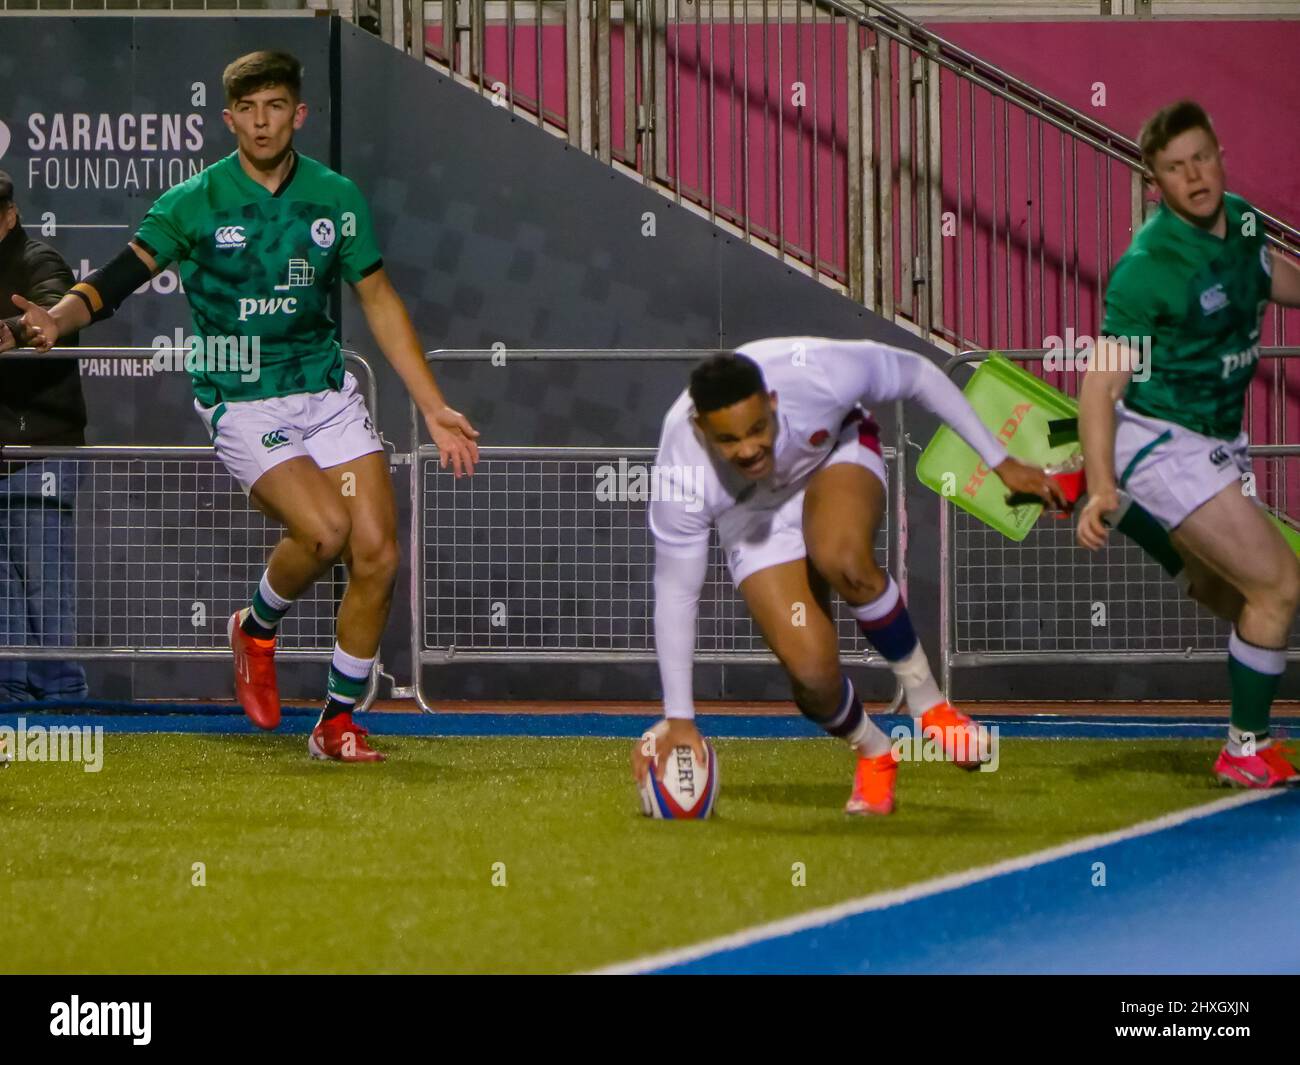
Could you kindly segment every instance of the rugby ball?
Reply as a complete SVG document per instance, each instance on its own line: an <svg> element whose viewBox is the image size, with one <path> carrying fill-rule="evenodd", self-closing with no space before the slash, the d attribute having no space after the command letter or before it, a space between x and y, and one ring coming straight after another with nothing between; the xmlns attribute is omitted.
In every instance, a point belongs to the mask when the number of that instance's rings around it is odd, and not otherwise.
<svg viewBox="0 0 1300 1065"><path fill-rule="evenodd" d="M689 745L681 745L670 751L665 760L662 780L658 779L652 767L639 788L643 815L657 819L703 819L711 816L715 806L719 787L719 778L716 755L712 746L706 739L704 743L706 755L703 765L698 761Z"/></svg>

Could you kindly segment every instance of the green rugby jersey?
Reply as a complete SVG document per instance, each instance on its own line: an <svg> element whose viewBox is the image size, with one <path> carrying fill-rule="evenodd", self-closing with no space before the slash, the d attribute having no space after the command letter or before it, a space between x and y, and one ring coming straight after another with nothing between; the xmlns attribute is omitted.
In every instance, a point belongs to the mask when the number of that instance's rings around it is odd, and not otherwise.
<svg viewBox="0 0 1300 1065"><path fill-rule="evenodd" d="M198 337L258 338L258 374L242 371L235 359L188 360L196 398L205 405L336 389L343 383L343 361L327 306L336 275L353 284L383 266L366 203L353 182L296 150L290 172L274 193L246 176L235 152L161 195L141 223L135 238L160 264L177 262Z"/></svg>
<svg viewBox="0 0 1300 1065"><path fill-rule="evenodd" d="M1106 313L1101 332L1107 336L1150 338L1150 378L1130 381L1123 400L1131 410L1222 439L1234 439L1242 430L1245 396L1258 365L1260 324L1271 290L1271 262L1261 221L1244 198L1225 192L1226 233L1223 240L1180 219L1163 203L1141 228L1113 270L1106 292ZM1253 219L1253 234L1243 235L1244 215Z"/></svg>

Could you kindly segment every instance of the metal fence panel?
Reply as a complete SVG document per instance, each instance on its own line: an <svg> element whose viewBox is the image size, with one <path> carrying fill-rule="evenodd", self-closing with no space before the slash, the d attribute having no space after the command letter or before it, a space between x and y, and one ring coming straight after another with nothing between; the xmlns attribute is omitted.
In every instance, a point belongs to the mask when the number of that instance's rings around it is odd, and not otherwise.
<svg viewBox="0 0 1300 1065"><path fill-rule="evenodd" d="M458 480L440 474L435 449L423 448L418 467L423 486L423 547L420 558L423 611L423 649L433 660L482 654L503 661L559 652L603 660L653 660L653 547L643 499L602 500L597 489L625 463L631 477L654 461L654 449L628 449L594 457L587 449L528 449L533 453L512 458L487 447L473 478ZM732 584L714 531L711 538L710 565L700 603L696 646L698 660L733 661L748 658L775 662ZM846 606L836 604L842 653L865 660L871 651ZM877 539L878 558L890 565L892 524L888 515Z"/></svg>
<svg viewBox="0 0 1300 1065"><path fill-rule="evenodd" d="M1115 532L1101 555L1095 557L1075 544L1075 522L1043 515L1022 543L1015 543L950 502L941 507L941 626L943 687L950 691L952 668L1022 662L1144 662L1222 658L1230 628L1187 597L1137 545ZM1253 467L1261 500L1277 513L1289 514L1295 507L1294 485L1300 478L1300 445L1253 446ZM1018 362L1041 363L1047 354L1042 350L1018 350L999 353ZM949 360L947 373L992 353L971 351ZM1261 349L1261 359L1283 360L1300 356L1296 349ZM1080 375L1072 369L1056 382L1066 391L1076 394ZM1292 629L1292 645L1300 648L1300 619ZM1299 648L1289 656L1300 659Z"/></svg>
<svg viewBox="0 0 1300 1065"><path fill-rule="evenodd" d="M0 660L200 658L229 656L226 627L231 612L247 603L283 530L256 510L209 447L70 446L36 447L5 445L0 458L0 590ZM340 564L331 575L319 579L286 616L279 629L278 658L328 660L333 652L336 613L346 580ZM57 348L43 358L90 359L137 359L155 354L154 348ZM379 406L376 378L368 362L355 352L344 352L347 367L356 374L377 427ZM377 665L361 708L370 706L377 691ZM33 621L42 614L54 616L50 624Z"/></svg>
<svg viewBox="0 0 1300 1065"><path fill-rule="evenodd" d="M421 665L456 660L578 662L653 662L653 540L646 521L646 500L629 489L616 499L601 498L597 488L627 462L623 485L632 484L634 464L653 465L655 448L482 447L474 476L459 480L441 475L435 446L421 444L424 430L417 408L410 404L413 459L410 530L413 692L421 709L433 710L423 692ZM710 564L699 607L695 662L776 663L731 582L714 530L711 534ZM713 349L509 350L510 362L690 362L713 353ZM907 592L899 513L905 505L900 448L881 447L891 481L888 506L876 544L877 556ZM884 661L871 652L846 606L835 603L842 655L848 660L884 667ZM499 351L460 349L425 353L431 362L490 361Z"/></svg>

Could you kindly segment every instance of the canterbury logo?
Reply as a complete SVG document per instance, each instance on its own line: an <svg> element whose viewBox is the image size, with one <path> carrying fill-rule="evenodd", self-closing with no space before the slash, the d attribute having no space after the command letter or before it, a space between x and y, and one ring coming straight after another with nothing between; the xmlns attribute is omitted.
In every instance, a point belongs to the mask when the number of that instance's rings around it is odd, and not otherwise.
<svg viewBox="0 0 1300 1065"><path fill-rule="evenodd" d="M216 242L218 248L225 248L244 247L246 243L243 226L227 226L216 229L214 234Z"/></svg>
<svg viewBox="0 0 1300 1065"><path fill-rule="evenodd" d="M262 435L262 443L265 448L269 450L274 449L289 443L289 441L283 430L277 430Z"/></svg>
<svg viewBox="0 0 1300 1065"><path fill-rule="evenodd" d="M1210 288L1200 293L1199 300L1204 315L1210 315L1229 305L1229 299L1222 283L1217 283Z"/></svg>
<svg viewBox="0 0 1300 1065"><path fill-rule="evenodd" d="M1219 467L1225 464L1229 459L1229 455L1226 449L1222 447L1217 447L1210 453L1210 461L1215 467Z"/></svg>

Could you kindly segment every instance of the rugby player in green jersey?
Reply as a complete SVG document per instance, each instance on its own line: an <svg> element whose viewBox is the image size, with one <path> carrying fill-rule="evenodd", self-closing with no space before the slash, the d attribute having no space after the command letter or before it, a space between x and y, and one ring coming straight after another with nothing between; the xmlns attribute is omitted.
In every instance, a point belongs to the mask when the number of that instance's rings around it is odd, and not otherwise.
<svg viewBox="0 0 1300 1065"><path fill-rule="evenodd" d="M236 138L236 151L159 197L123 253L88 276L48 312L22 300L22 340L45 351L60 337L108 316L136 288L171 262L177 262L199 338L256 339L257 361L230 366L196 350L188 357L197 407L221 460L259 509L286 527L251 602L228 622L239 700L249 718L264 729L277 727L281 714L273 660L277 624L296 600L341 556L350 575L339 613L325 709L308 742L313 757L353 761L382 761L350 713L367 682L386 622L399 561L395 508L386 455L353 377L346 371L327 306L336 276L351 284L376 340L422 412L445 469L450 462L457 476L474 471L477 432L465 417L447 405L430 371L404 305L385 274L365 201L351 181L293 149L293 134L306 120L307 108L300 98L301 64L287 53L262 51L240 57L224 70L224 121Z"/></svg>
<svg viewBox="0 0 1300 1065"><path fill-rule="evenodd" d="M1231 703L1229 738L1213 769L1222 782L1258 789L1300 782L1300 775L1269 736L1270 708L1285 668L1287 641L1300 598L1300 563L1242 477L1250 472L1247 435L1242 430L1245 396L1258 365L1261 318L1268 302L1300 308L1300 267L1268 246L1260 219L1244 199L1226 192L1222 152L1208 115L1197 103L1184 100L1162 109L1146 123L1139 137L1143 160L1163 199L1114 268L1106 291L1106 316L1096 354L1080 393L1080 428L1089 498L1079 517L1078 542L1094 551L1103 545L1110 524L1132 527L1133 509L1149 527L1137 540L1162 559L1196 599L1234 624L1228 644Z"/></svg>

